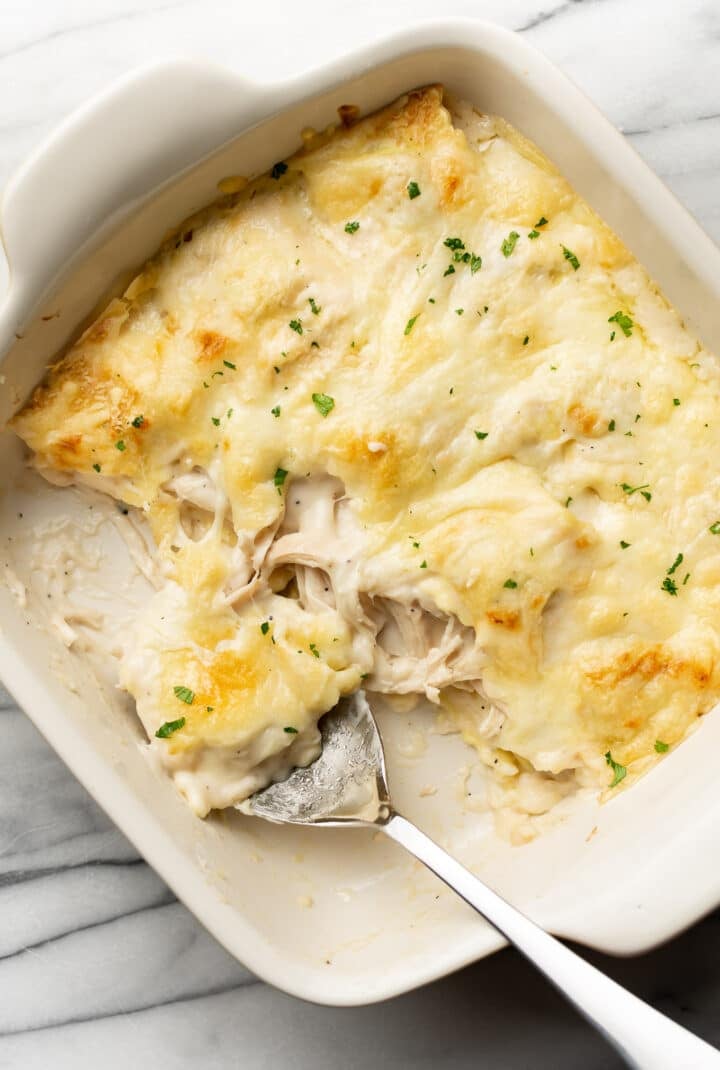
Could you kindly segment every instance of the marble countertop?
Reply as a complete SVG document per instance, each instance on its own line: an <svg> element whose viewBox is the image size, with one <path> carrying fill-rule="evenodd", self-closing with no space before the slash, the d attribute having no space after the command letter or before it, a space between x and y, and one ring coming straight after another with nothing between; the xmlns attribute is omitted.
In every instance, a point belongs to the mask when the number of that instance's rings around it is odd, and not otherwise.
<svg viewBox="0 0 720 1070"><path fill-rule="evenodd" d="M360 1070L385 1067L590 1070L620 1065L609 1049L514 952L505 951L442 981L382 1006L345 1010L311 1006L281 994L255 979L213 941L102 813L5 693L0 695L0 1067L80 1069L101 1065L175 1068L278 1067ZM262 78L307 68L385 30L438 13L431 0L277 1L271 5L245 5L226 0L3 0L0 17L0 183L64 115L114 78L138 64L172 54L206 56ZM713 0L455 0L443 13L482 16L522 32L586 90L715 238L720 241L720 6ZM720 911L661 949L624 962L589 953L603 970L690 1028L720 1046Z"/></svg>

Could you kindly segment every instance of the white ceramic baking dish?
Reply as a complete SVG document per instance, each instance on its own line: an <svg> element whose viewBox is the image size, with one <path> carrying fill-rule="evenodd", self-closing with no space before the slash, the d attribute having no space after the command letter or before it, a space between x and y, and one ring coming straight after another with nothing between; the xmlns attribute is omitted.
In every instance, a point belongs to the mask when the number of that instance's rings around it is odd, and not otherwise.
<svg viewBox="0 0 720 1070"><path fill-rule="evenodd" d="M14 177L5 194L2 224L12 283L0 316L0 342L4 355L0 416L6 418L98 303L152 252L168 227L213 198L222 176L260 172L298 146L300 129L333 122L338 105L352 103L367 112L414 86L438 80L485 110L503 115L538 143L633 250L707 344L720 351L720 253L664 186L573 84L518 36L481 22L452 20L410 29L291 82L269 86L250 85L234 72L186 61L164 63L128 77L69 119ZM95 683L81 659L64 648L35 612L0 590L0 674L9 690L85 786L180 897L225 947L263 978L301 997L332 1004L362 1004L402 992L498 949L501 939L406 856L362 831L283 829L232 814L200 822L146 762L140 750L141 731L117 692ZM421 715L385 717L391 779L399 807L535 919L562 935L614 953L634 953L667 938L720 902L720 865L715 844L720 807L715 758L720 749L720 718L712 713L689 739L639 784L604 807L580 797L561 821L531 845L514 848L497 838L477 795L483 795L471 754L457 738L430 735L425 748ZM13 556L30 522L68 510L71 494L26 485L17 443L4 435L0 521L3 552L20 573L30 567ZM124 582L116 550L98 588L111 602Z"/></svg>

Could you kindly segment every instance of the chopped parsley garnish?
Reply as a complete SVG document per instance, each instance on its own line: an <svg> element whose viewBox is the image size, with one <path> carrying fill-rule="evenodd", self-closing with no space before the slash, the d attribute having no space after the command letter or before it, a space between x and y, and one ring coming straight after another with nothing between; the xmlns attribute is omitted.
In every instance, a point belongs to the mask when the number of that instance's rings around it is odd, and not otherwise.
<svg viewBox="0 0 720 1070"><path fill-rule="evenodd" d="M471 274L475 274L482 266L482 259L480 255L471 254L470 262L470 266Z"/></svg>
<svg viewBox="0 0 720 1070"><path fill-rule="evenodd" d="M526 346L529 342L529 336L526 335L523 340L523 346Z"/></svg>
<svg viewBox="0 0 720 1070"><path fill-rule="evenodd" d="M334 407L335 403L334 399L330 396L323 393L313 393L312 398L313 404L323 417L327 417Z"/></svg>
<svg viewBox="0 0 720 1070"><path fill-rule="evenodd" d="M95 471L99 473L101 470L101 465L98 463L94 463L92 466Z"/></svg>
<svg viewBox="0 0 720 1070"><path fill-rule="evenodd" d="M408 183L407 188L408 197L412 200L420 196L421 192L419 185L416 181L412 181Z"/></svg>
<svg viewBox="0 0 720 1070"><path fill-rule="evenodd" d="M449 237L444 240L443 244L447 247L452 250L465 250L465 243L458 237Z"/></svg>
<svg viewBox="0 0 720 1070"><path fill-rule="evenodd" d="M350 234L354 234L360 227L360 223L357 221L351 221L346 223L344 229L346 233Z"/></svg>
<svg viewBox="0 0 720 1070"><path fill-rule="evenodd" d="M126 444L123 440L119 440L115 443L115 447L119 452L124 452L126 448Z"/></svg>
<svg viewBox="0 0 720 1070"><path fill-rule="evenodd" d="M318 342L314 340L314 341L311 342L311 348L315 348L319 349L320 347ZM354 345L354 342L350 344Z"/></svg>
<svg viewBox="0 0 720 1070"><path fill-rule="evenodd" d="M535 225L535 228L539 228L545 226L548 222L548 220L543 216L542 215Z"/></svg>
<svg viewBox="0 0 720 1070"><path fill-rule="evenodd" d="M477 439L482 440L483 440L488 437L489 432L484 432L476 430L474 431L475 435Z"/></svg>
<svg viewBox="0 0 720 1070"><path fill-rule="evenodd" d="M514 231L511 231L507 238L502 241L501 250L504 256L507 258L513 253L515 246L520 236L518 232Z"/></svg>
<svg viewBox="0 0 720 1070"><path fill-rule="evenodd" d="M414 325L418 318L419 314L410 318L407 323L404 329L404 335L407 336L411 331Z"/></svg>
<svg viewBox="0 0 720 1070"><path fill-rule="evenodd" d="M709 527L708 531L714 535L720 535L720 521L716 521Z"/></svg>
<svg viewBox="0 0 720 1070"><path fill-rule="evenodd" d="M565 502L565 507L568 508L570 504L571 504L573 500L572 496L568 496L568 497Z"/></svg>
<svg viewBox="0 0 720 1070"><path fill-rule="evenodd" d="M611 342L615 340L616 334L615 330L613 330L610 335L610 340Z"/></svg>
<svg viewBox="0 0 720 1070"><path fill-rule="evenodd" d="M626 483L621 484L621 489L629 496L639 491L643 497L649 502L653 495L646 489L650 484L646 484L633 487Z"/></svg>
<svg viewBox="0 0 720 1070"><path fill-rule="evenodd" d="M509 589L514 589L518 586L517 582L510 578L509 578L504 582L503 587Z"/></svg>
<svg viewBox="0 0 720 1070"><path fill-rule="evenodd" d="M683 581L683 585L687 584L688 581L690 577L690 573L687 573L684 578Z"/></svg>
<svg viewBox="0 0 720 1070"><path fill-rule="evenodd" d="M626 777L627 771L626 767L614 761L609 750L604 756L607 763L613 771L614 776L610 786L612 788L616 786Z"/></svg>
<svg viewBox="0 0 720 1070"><path fill-rule="evenodd" d="M215 426L219 426L220 424L220 418L215 417L211 417L212 422Z"/></svg>
<svg viewBox="0 0 720 1070"><path fill-rule="evenodd" d="M274 164L271 171L271 177L277 181L281 176L287 172L288 166L285 162L281 161Z"/></svg>
<svg viewBox="0 0 720 1070"><path fill-rule="evenodd" d="M630 548L631 544L630 543L623 540L622 541L621 539L619 544L622 549Z"/></svg>
<svg viewBox="0 0 720 1070"><path fill-rule="evenodd" d="M450 275L455 273L455 267L451 263L443 274L443 277Z"/></svg>
<svg viewBox="0 0 720 1070"><path fill-rule="evenodd" d="M624 335L628 337L632 335L632 330L634 323L630 316L620 310L618 310L607 319L609 323L616 322L621 329Z"/></svg>
<svg viewBox="0 0 720 1070"><path fill-rule="evenodd" d="M285 733L292 734L298 734L298 729L294 727L290 726L285 726L284 729L283 729Z"/></svg>
<svg viewBox="0 0 720 1070"><path fill-rule="evenodd" d="M281 407L279 406L275 406L270 410L272 415L276 418L280 418L279 417L281 413Z"/></svg>
<svg viewBox="0 0 720 1070"><path fill-rule="evenodd" d="M684 555L682 553L678 553L671 567L667 571L667 575L672 575L677 569L684 559Z"/></svg>
<svg viewBox="0 0 720 1070"><path fill-rule="evenodd" d="M309 645L309 649L313 656L320 659L320 654L316 644L311 642Z"/></svg>
<svg viewBox="0 0 720 1070"><path fill-rule="evenodd" d="M426 569L428 567L427 564L426 560L423 560L419 567L422 569Z"/></svg>
<svg viewBox="0 0 720 1070"><path fill-rule="evenodd" d="M673 580L667 575L660 588L665 591L672 596L677 596L677 586L674 580Z"/></svg>
<svg viewBox="0 0 720 1070"><path fill-rule="evenodd" d="M261 623L260 628L262 634L267 636L270 626L269 621L265 621Z"/></svg>
<svg viewBox="0 0 720 1070"><path fill-rule="evenodd" d="M576 272L580 268L580 263L575 254L568 248L564 245L561 245L564 257L571 265Z"/></svg>
<svg viewBox="0 0 720 1070"><path fill-rule="evenodd" d="M132 421L132 427L138 428L142 427L144 423L144 415L137 415Z"/></svg>
<svg viewBox="0 0 720 1070"><path fill-rule="evenodd" d="M681 402L679 398L673 398L673 405L676 406L680 406Z"/></svg>
<svg viewBox="0 0 720 1070"><path fill-rule="evenodd" d="M540 235L540 232L536 229L534 229L527 233L527 237L531 240L537 239Z"/></svg>
<svg viewBox="0 0 720 1070"><path fill-rule="evenodd" d="M274 365L273 368L276 374L280 374L280 367L276 365Z"/></svg>
<svg viewBox="0 0 720 1070"><path fill-rule="evenodd" d="M278 466L274 475L273 480L275 485L278 489L278 493L280 493L280 489L283 485L285 481L288 474L288 471Z"/></svg>
<svg viewBox="0 0 720 1070"><path fill-rule="evenodd" d="M317 305L314 298L310 297L308 300L311 310L314 315L318 315L321 311L321 307Z"/></svg>
<svg viewBox="0 0 720 1070"><path fill-rule="evenodd" d="M666 753L669 749L669 744L666 743L660 740L656 740L654 746L655 751L658 753Z"/></svg>
<svg viewBox="0 0 720 1070"><path fill-rule="evenodd" d="M455 313L459 316L463 315L464 311L464 309L462 308L457 308L459 309L455 309Z"/></svg>
<svg viewBox="0 0 720 1070"><path fill-rule="evenodd" d="M223 376L224 374L222 370L216 370L211 374L211 378L213 378L217 376Z"/></svg>
<svg viewBox="0 0 720 1070"><path fill-rule="evenodd" d="M289 322L289 327L298 334L301 335L303 334L303 327L300 319L294 319Z"/></svg>
<svg viewBox="0 0 720 1070"><path fill-rule="evenodd" d="M616 423L614 419L613 419L609 422L608 427L608 431L611 432L615 431L616 425Z"/></svg>
<svg viewBox="0 0 720 1070"><path fill-rule="evenodd" d="M193 703L195 696L194 692L186 686L178 685L172 688L177 699L186 704L190 705Z"/></svg>
<svg viewBox="0 0 720 1070"><path fill-rule="evenodd" d="M184 727L186 720L184 716L174 721L167 721L161 725L155 734L156 738L167 738L177 731Z"/></svg>

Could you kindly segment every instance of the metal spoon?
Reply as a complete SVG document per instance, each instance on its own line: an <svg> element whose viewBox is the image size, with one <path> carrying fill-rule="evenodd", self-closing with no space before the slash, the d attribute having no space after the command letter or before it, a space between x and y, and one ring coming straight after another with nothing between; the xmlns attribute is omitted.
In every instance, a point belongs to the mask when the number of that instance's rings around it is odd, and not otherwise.
<svg viewBox="0 0 720 1070"><path fill-rule="evenodd" d="M294 770L287 779L258 792L240 806L243 811L277 823L359 827L376 826L420 860L517 947L623 1056L629 1065L644 1070L701 1070L720 1066L720 1053L618 985L523 915L450 856L443 849L393 809L386 778L384 755L378 728L362 690L340 704L320 721L324 751L312 765Z"/></svg>

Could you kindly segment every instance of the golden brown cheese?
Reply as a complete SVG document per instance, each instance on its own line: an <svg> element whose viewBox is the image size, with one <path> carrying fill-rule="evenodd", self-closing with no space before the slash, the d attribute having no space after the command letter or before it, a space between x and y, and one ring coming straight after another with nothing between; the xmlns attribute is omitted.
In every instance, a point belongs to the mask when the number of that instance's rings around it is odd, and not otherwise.
<svg viewBox="0 0 720 1070"><path fill-rule="evenodd" d="M369 673L368 687L382 678L360 623L384 597L412 604L432 619L459 621L457 645L478 667L425 689L455 715L467 739L508 757L502 768L558 774L575 771L580 781L607 784L612 775L604 756L639 769L657 754L655 744L675 744L720 695L720 372L628 251L533 145L504 122L463 104L445 106L438 86L415 92L329 138L318 138L289 160L186 222L50 373L13 424L35 453L37 466L73 473L147 513L175 603L186 607L166 630L156 604L143 625L155 636L151 659L130 655L123 677L150 729L184 715L187 723L163 745L169 752L226 745L286 720L306 727ZM304 592L298 603L277 593L290 557L270 564L275 534L283 535L286 500L299 480L334 478L343 488L357 536L348 589L357 590L357 634L348 615L330 606L321 621L317 595ZM282 646L259 630L274 605L281 621ZM183 711L174 695L175 682L197 696ZM338 552L322 574L347 566Z"/></svg>

